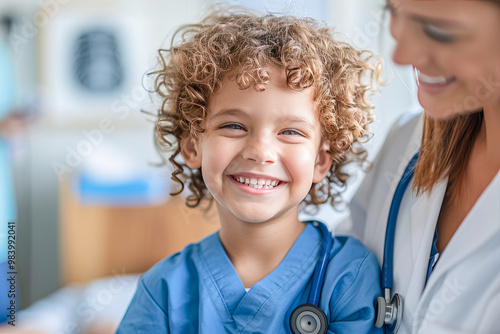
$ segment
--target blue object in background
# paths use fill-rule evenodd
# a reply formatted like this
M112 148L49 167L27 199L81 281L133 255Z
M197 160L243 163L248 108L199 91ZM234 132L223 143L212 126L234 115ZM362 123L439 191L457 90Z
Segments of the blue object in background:
M116 207L133 206L142 206L155 205L164 202L168 197L169 189L168 184L164 179L152 177L146 170L136 172L132 175L117 182L116 180L110 181L94 177L91 173L82 170L78 175L74 189L76 190L80 201L84 204L89 205L112 206Z
M9 149L8 144L4 138L0 137L0 323L7 321L8 307L11 301L17 298L9 298L7 276L8 269L7 264L7 235L9 222L16 222L16 209L13 182L11 170L11 165L9 157ZM14 64L6 47L0 40L0 122L8 116L12 109L15 97L15 87Z
M1 40L0 42L0 108L0 121L8 115L12 109L15 97L15 82L14 65L10 53Z

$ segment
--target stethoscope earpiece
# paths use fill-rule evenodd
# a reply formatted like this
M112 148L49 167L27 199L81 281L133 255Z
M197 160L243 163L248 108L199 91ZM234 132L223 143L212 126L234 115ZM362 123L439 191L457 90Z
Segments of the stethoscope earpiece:
M295 308L291 315L290 320L290 325L292 333L303 334L327 334L328 325L327 318L324 312L317 306L310 304L302 304Z

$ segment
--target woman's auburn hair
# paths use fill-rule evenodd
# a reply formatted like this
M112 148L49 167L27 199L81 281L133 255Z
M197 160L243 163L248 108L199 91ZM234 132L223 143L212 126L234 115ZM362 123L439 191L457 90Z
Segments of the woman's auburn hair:
M329 152L334 162L325 179L319 184L313 184L304 202L315 207L328 201L334 206L342 201L340 196L350 175L345 168L349 163L356 162L362 164L368 155L361 144L369 137L368 126L373 120L372 105L368 100L368 92L375 90L375 80L379 80L382 67L380 59L368 51L359 51L347 44L334 40L333 31L322 22L307 18L268 15L261 17L245 12L233 12L226 10L209 16L199 24L186 25L177 30L172 39L172 48L158 50L159 69L148 73L154 76L154 90L159 96L162 102L158 112L155 131L156 145L159 150L172 152L169 159L173 166L172 179L180 184L180 190L171 194L176 195L183 191L185 181L192 193L187 199L188 206L195 207L205 198L211 198L203 180L201 170L192 170L182 161L178 161L182 141L196 139L199 134L204 132L204 121L207 115L207 104L211 96L222 87L222 82L225 78L234 79L241 89L252 89L263 91L270 79L270 66L277 66L284 69L288 87L297 92L313 86L320 123L324 126L323 137L329 144Z
M419 194L432 191L433 187L442 180L448 177L448 187L447 191L451 199L456 199L461 190L463 177L466 169L472 147L482 126L483 118L483 112L481 111L466 115L460 115L450 119L444 120L433 119L424 114L424 120L422 137L418 160L415 169L413 185L413 189Z

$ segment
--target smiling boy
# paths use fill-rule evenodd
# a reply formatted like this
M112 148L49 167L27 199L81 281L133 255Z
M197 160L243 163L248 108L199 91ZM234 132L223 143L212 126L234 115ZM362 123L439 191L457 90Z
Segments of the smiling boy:
M192 193L189 204L196 207L204 198L215 199L220 219L220 231L160 262L141 278L136 293L117 333L290 333L290 315L297 306L306 302L313 283L312 276L320 255L323 237L317 228L298 219L300 203L315 205L339 201L338 189L344 186L349 175L343 170L349 162L365 160L365 152L360 145L371 119L371 106L366 100L366 93L373 87L362 80L377 73L370 56L332 39L330 29L316 21L291 17L258 16L226 12L206 18L201 24L181 29L182 43L160 53L162 68L156 72L156 90L164 100L159 113L157 136L159 144L173 150L170 160L175 168L173 178L183 186L187 182ZM374 300L380 295L379 270L377 259L353 238L334 238L318 306L326 314L328 333L374 333ZM181 153L184 163L175 159Z

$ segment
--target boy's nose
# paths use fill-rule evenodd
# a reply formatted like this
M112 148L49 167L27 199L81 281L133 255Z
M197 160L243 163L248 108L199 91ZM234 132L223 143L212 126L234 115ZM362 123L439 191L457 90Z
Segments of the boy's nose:
M244 159L250 161L260 164L271 164L277 161L277 156L275 146L271 140L268 136L262 135L260 136L255 136L249 137L247 141L244 149L242 155Z

